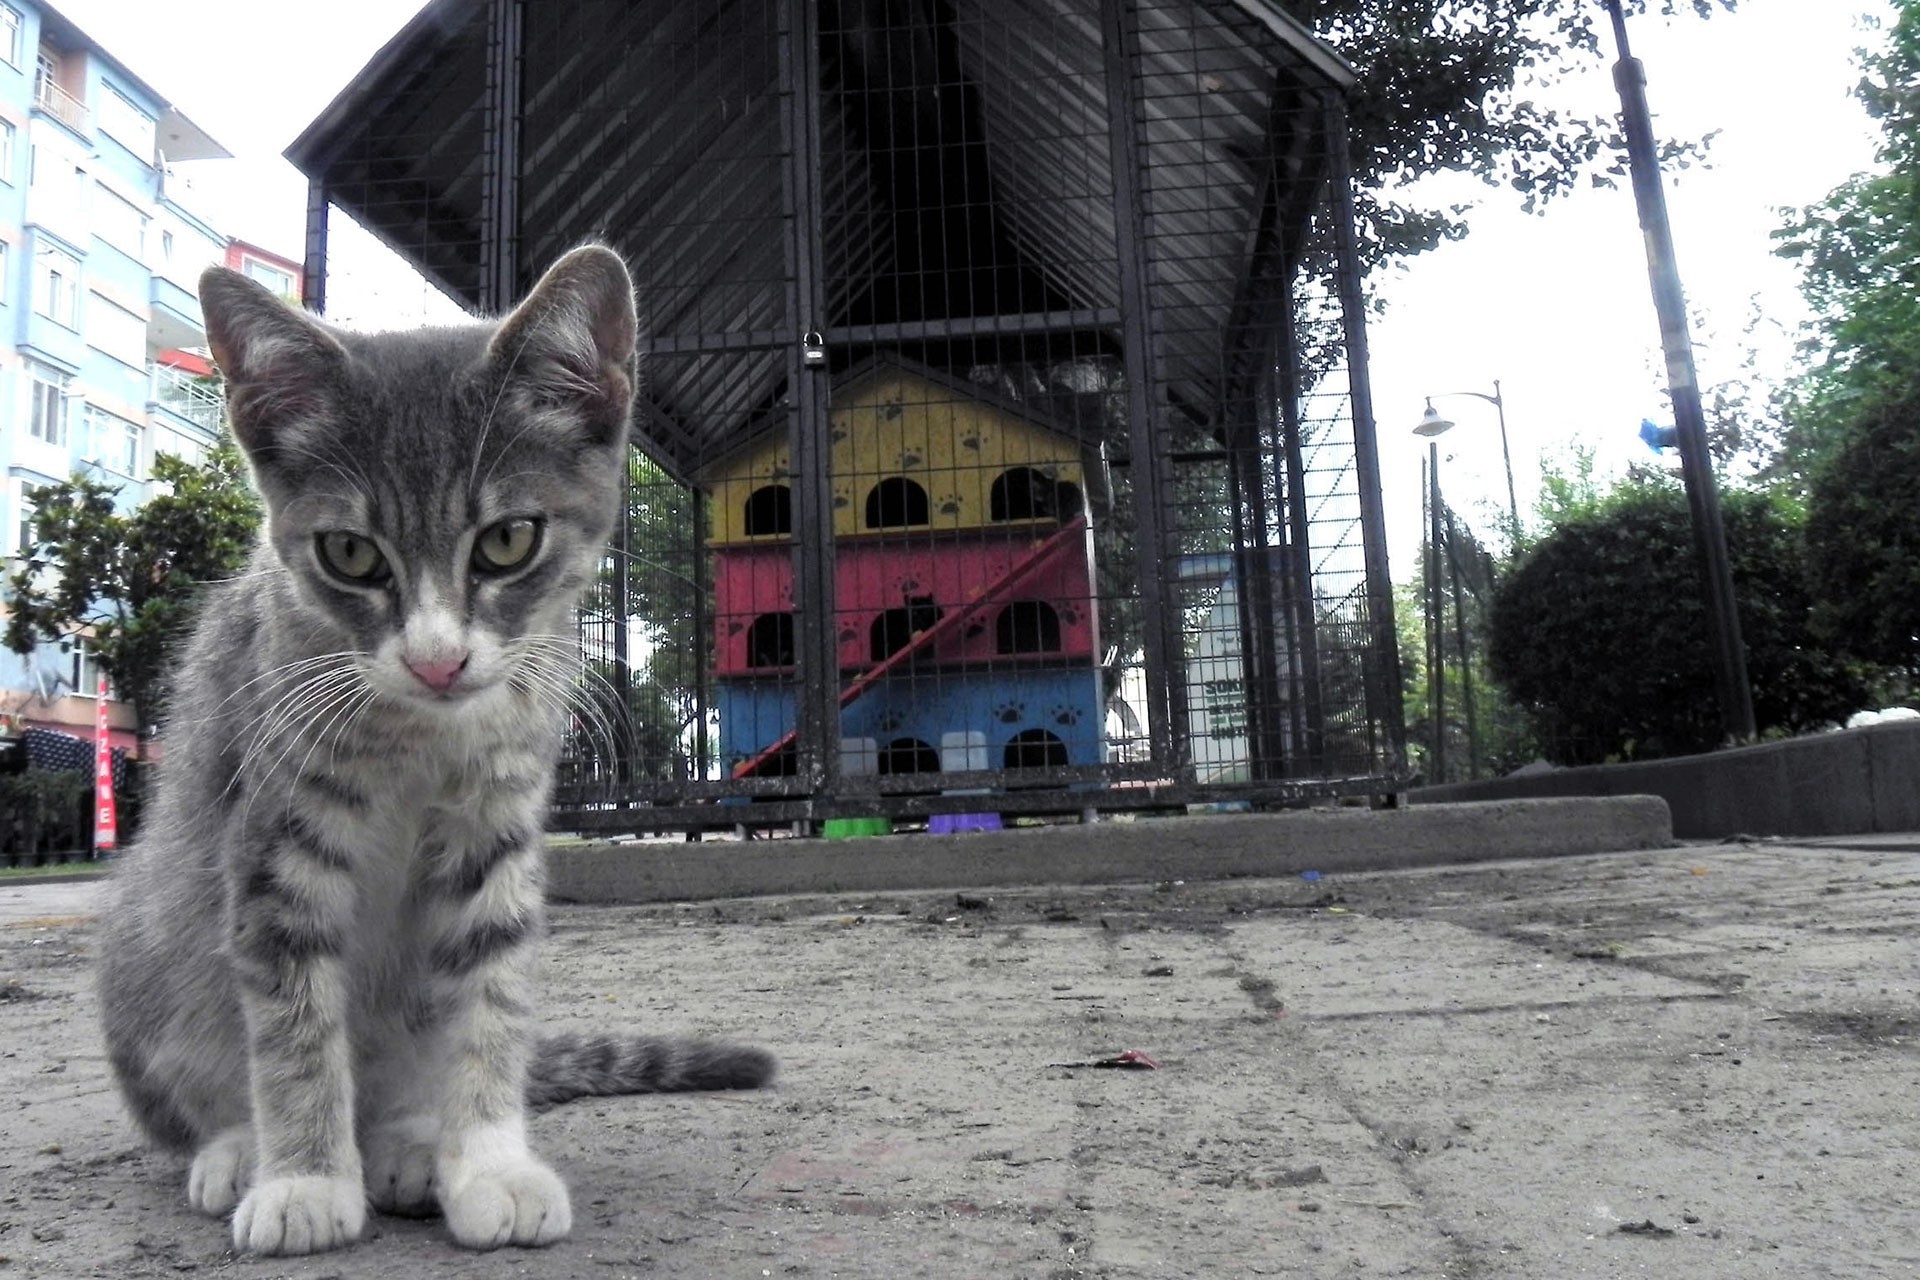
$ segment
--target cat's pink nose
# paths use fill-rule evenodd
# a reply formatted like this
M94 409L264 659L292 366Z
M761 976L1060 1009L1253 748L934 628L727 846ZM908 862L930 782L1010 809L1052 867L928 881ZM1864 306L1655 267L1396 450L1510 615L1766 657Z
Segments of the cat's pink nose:
M463 654L456 658L427 662L406 660L406 666L419 681L435 692L444 693L450 690L466 667L469 655Z

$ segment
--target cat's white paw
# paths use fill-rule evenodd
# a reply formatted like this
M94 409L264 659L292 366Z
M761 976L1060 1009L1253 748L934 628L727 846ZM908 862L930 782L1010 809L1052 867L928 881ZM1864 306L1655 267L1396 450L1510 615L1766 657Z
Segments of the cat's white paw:
M346 1246L359 1238L365 1226L366 1196L360 1178L319 1175L274 1177L254 1187L240 1203L233 1219L233 1238L237 1250L268 1255L294 1255L321 1252Z
M208 1216L223 1217L233 1210L252 1182L254 1151L253 1135L250 1126L240 1125L221 1131L200 1148L193 1159L188 1182L188 1197L191 1208Z
M380 1124L369 1132L363 1146L366 1192L373 1207L381 1212L422 1218L438 1212L434 1176L436 1124L428 1118L412 1118Z
M439 1197L446 1222L457 1243L470 1248L485 1250L509 1245L543 1246L564 1238L571 1229L571 1211L567 1188L550 1168L529 1154L515 1159L449 1178Z

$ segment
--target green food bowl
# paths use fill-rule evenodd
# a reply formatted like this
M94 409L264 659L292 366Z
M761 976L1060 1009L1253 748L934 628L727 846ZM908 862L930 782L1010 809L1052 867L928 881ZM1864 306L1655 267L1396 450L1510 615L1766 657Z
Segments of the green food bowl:
M829 819L823 823L823 836L829 840L839 840L892 834L891 820L886 817L851 818Z

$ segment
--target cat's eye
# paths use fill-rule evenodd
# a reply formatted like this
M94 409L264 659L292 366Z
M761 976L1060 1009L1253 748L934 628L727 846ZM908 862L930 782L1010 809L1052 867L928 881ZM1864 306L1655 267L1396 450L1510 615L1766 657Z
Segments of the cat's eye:
M328 531L316 536L316 549L322 565L341 579L357 583L373 583L384 579L389 573L385 557L373 542L364 536L346 531Z
M541 541L542 523L536 519L520 517L503 520L482 529L475 542L472 558L474 570L484 574L502 574L521 567L532 558Z

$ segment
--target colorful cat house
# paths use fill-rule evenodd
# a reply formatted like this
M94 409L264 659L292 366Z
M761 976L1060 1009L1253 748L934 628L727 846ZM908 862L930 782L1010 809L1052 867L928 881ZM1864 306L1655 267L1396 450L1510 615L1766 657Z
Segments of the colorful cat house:
M834 382L829 422L835 558L833 613L841 688L843 762L851 773L900 773L1102 764L1104 758L1100 647L1084 447L1077 438L1026 406L904 358L886 357L854 367ZM791 462L787 436L775 433L718 461L699 478L711 496L710 538L715 603L713 651L723 758L735 776L784 772L795 721Z

